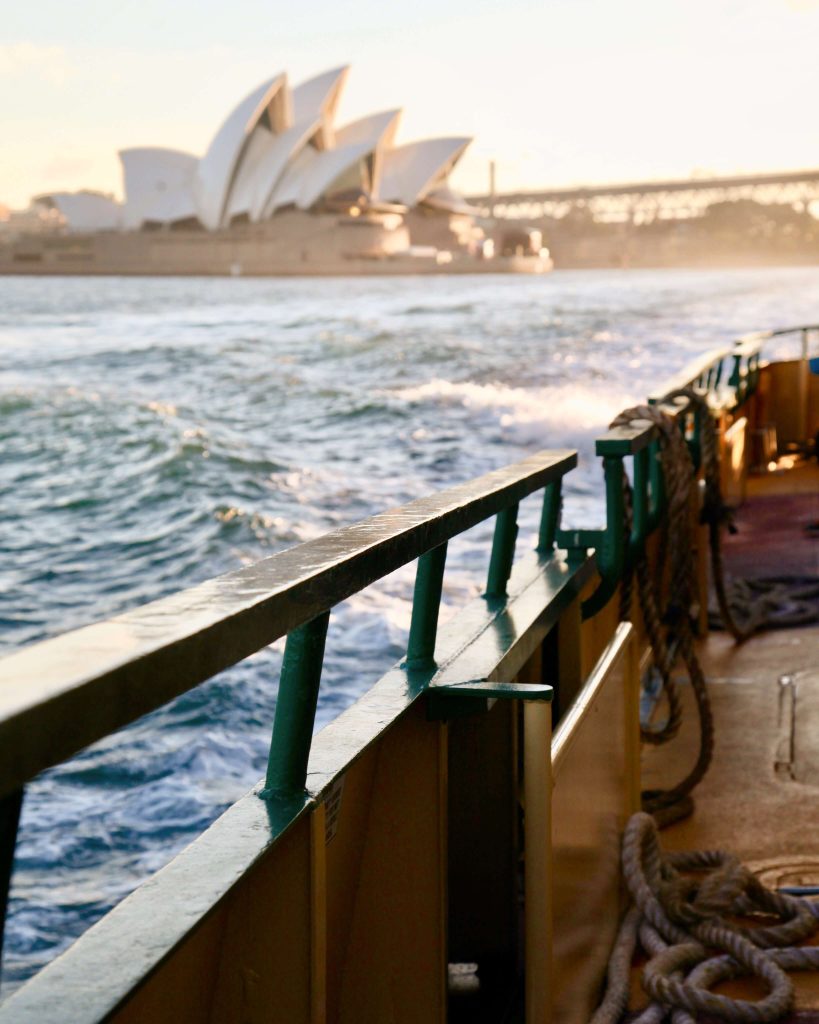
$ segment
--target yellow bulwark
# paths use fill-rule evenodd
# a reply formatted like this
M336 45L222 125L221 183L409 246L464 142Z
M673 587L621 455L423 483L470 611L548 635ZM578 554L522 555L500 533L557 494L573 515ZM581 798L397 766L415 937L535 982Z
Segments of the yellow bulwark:
M261 782L192 844L0 1006L0 1023L207 1022L214 1024L402 1024L495 1020L581 1024L594 1010L623 905L618 847L624 823L640 802L639 683L649 661L642 623L618 623L618 591L593 616L582 616L602 582L595 550L556 551L560 480L576 463L575 453L544 451L512 467L333 534L152 605L26 650L0 661L0 796L9 808L34 775L284 635L292 635L338 603L399 565L431 555L415 593L414 658L390 668L373 688L311 740L303 786L274 792ZM708 356L681 380L709 398L724 450L724 489L741 496L765 401L765 422L782 406L784 432L798 429L778 389L780 378L805 382L799 430L819 429L819 393L799 362L767 368L759 359L761 338ZM438 629L434 566L443 571L446 540L492 515L499 517L486 592ZM543 519L537 537L515 539L518 502L542 492ZM697 427L691 407L682 399L670 411L696 445ZM699 556L697 586L705 629L706 567ZM645 541L652 565L660 545L656 533ZM704 529L697 527L694 543L704 553ZM13 827L2 839L13 848Z

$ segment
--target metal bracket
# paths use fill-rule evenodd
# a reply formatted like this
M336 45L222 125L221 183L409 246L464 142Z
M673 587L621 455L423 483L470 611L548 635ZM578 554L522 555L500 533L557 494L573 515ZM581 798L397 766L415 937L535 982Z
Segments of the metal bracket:
M545 702L549 703L553 700L554 689L550 684L505 682L483 679L474 679L461 682L429 685L426 689L427 697L427 719L432 720L448 720L485 712L494 704L495 700L517 700Z

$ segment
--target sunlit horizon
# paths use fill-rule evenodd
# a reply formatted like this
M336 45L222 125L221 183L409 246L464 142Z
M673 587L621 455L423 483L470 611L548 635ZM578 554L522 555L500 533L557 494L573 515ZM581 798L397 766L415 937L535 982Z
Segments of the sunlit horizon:
M490 160L495 162L498 192L819 168L819 142L808 115L819 81L813 49L819 34L818 0L735 0L715 6L702 0L661 5L629 0L615 6L594 0L578 3L558 0L547 7L524 0L511 0L502 10L482 0L453 0L441 6L420 0L402 17L369 0L341 10L322 0L304 10L267 7L257 0L238 0L227 9L215 3L123 3L101 12L88 0L69 6L46 0L34 8L20 5L5 16L5 42L0 45L0 104L4 144L0 156L0 202L19 209L38 193L85 188L122 195L118 149L144 145L170 146L201 154L230 107L261 81L286 67L294 83L338 64L352 65L337 124L396 105L405 109L399 142L434 135L472 135L475 140L453 176L453 185L467 193L487 192Z

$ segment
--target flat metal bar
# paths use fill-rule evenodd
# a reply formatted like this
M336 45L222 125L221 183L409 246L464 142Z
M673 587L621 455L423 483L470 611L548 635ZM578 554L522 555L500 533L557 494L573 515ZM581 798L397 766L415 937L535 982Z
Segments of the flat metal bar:
M9 893L18 830L23 798L22 788L0 799L0 967L2 963L2 958Z
M417 567L406 663L408 668L414 670L433 666L439 614L447 550L447 544L443 544L420 556Z
M304 794L308 760L315 720L330 612L328 611L288 635L281 672L267 772L263 797L287 799Z
M175 595L37 645L0 660L0 795L17 789L36 774L151 711L267 645L408 562L563 476L577 465L576 451L540 452L516 464L331 533Z
M445 684L433 684L428 688L430 693L462 697L476 697L488 699L531 700L552 702L554 691L550 684L530 683L500 682L479 679Z

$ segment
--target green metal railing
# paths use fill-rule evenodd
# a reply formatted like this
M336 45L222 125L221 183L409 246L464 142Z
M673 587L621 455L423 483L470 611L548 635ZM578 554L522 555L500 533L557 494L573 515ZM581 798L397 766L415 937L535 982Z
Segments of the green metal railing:
M335 605L416 558L418 565L405 669L409 683L419 694L433 681L439 612L448 540L495 515L496 523L484 597L489 606L503 607L515 555L520 500L543 489L544 503L537 543L541 561L551 556L561 478L578 463L575 451L542 452L475 480L348 527L152 604L23 650L0 661L0 916L4 916L23 788L35 775L153 710L287 634L263 797L276 804L284 817L302 807L330 613ZM482 678L438 683L435 695L441 700L454 685L457 696L550 698L551 687L497 684Z

